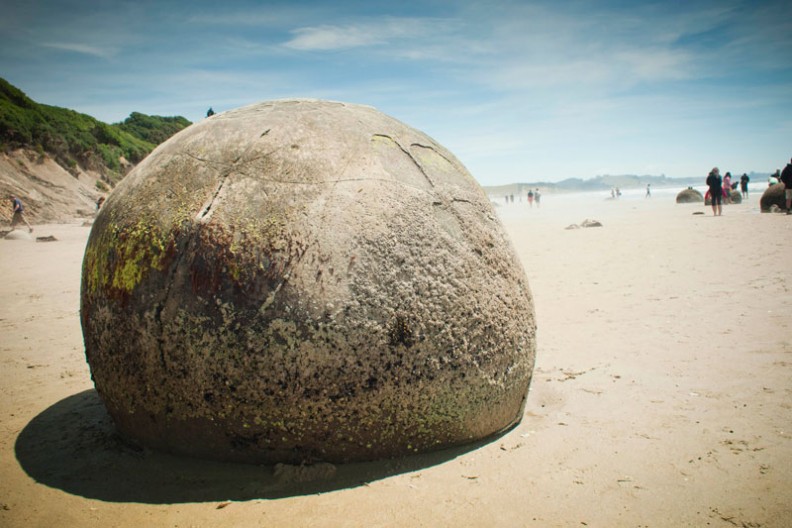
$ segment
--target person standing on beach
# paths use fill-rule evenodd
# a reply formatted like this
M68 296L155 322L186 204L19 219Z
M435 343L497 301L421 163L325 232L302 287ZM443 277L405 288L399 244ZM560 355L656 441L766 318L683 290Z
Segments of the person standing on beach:
M24 207L19 199L13 195L9 196L13 206L13 216L11 222L11 227L13 231L18 223L24 223L28 228L30 233L34 230L26 219L24 215Z
M533 205L534 195L533 191L529 189L528 193L527 194L527 200L529 204L530 207L532 208Z
M540 199L541 197L539 189L537 187L534 193L534 197L536 202L537 207L541 206L540 205Z
M785 189L785 194L786 214L788 215L792 214L792 158L784 169L780 176L780 180L784 183Z
M722 189L723 187L723 198L726 204L731 204L731 199L730 195L731 191L731 176L730 172L726 172L723 178Z
M740 181L740 185L741 189L742 197L747 199L748 195L748 184L750 180L750 179L746 173L745 173L741 176Z
M718 168L714 167L710 172L706 180L706 183L709 188L710 194L711 204L713 211L713 215L717 216L722 215L722 207L723 191L722 180Z
M647 184L646 190L646 194L645 196L646 198L651 197L651 188L650 190L651 184Z

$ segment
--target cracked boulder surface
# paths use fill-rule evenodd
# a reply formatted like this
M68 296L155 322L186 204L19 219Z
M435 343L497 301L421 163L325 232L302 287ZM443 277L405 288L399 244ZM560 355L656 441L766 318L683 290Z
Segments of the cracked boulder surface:
M502 432L521 420L534 364L535 323L532 299L524 272L484 192L455 157L429 137L370 107L315 100L283 100L257 104L210 117L180 132L150 154L112 193L94 222L82 265L81 320L87 358L97 391L122 435L154 449L207 458L256 463L351 462L393 457L463 444Z

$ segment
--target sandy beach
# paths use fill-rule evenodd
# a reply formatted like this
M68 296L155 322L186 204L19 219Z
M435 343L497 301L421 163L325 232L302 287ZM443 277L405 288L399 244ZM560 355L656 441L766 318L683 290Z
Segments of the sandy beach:
M80 265L90 228L76 223L36 226L35 236L54 236L57 241L0 240L0 269L3 278L0 311L0 526L5 527L412 527L792 527L792 282L790 278L792 216L759 213L760 188L743 204L725 206L723 216L714 218L708 206L674 204L675 190L655 189L649 199L640 190L610 201L605 194L543 195L541 209L520 201L496 209L525 268L534 297L538 327L537 363L523 421L504 435L476 445L382 462L273 471L273 467L226 464L177 457L136 448L117 436L93 388L84 354L79 319ZM566 229L587 219L599 220L601 227Z

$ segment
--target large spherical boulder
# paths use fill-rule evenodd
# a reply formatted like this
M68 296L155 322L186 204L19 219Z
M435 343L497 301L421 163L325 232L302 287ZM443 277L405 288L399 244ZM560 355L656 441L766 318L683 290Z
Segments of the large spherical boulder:
M345 462L390 457L465 443L501 432L521 419L535 359L535 325L532 301L524 272L484 192L455 157L429 137L369 107L321 101L293 100L262 103L217 115L189 127L160 146L120 183L96 218L85 253L80 311L87 357L98 392L121 433L149 447L198 456L259 463L316 461Z
M689 203L699 203L704 201L704 198L700 192L692 187L688 187L688 188L681 191L677 194L676 199L676 203L682 204Z
M775 205L782 210L786 210L785 193L785 185L782 183L778 183L768 187L764 192L760 199L760 208L762 212L770 212L773 205Z

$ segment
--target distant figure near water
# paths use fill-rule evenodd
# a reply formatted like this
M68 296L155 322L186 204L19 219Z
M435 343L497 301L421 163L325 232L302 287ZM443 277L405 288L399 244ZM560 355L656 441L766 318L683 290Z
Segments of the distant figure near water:
M646 194L645 196L646 198L651 197L651 184L647 184L646 190Z
M748 196L748 184L750 180L749 176L745 173L741 176L740 181L741 193L743 198L747 198Z
M528 193L527 194L527 200L531 208L533 205L534 198L534 194L532 190L529 189Z
M540 205L541 194L540 193L539 188L536 188L534 194L534 196L537 207L541 206Z

